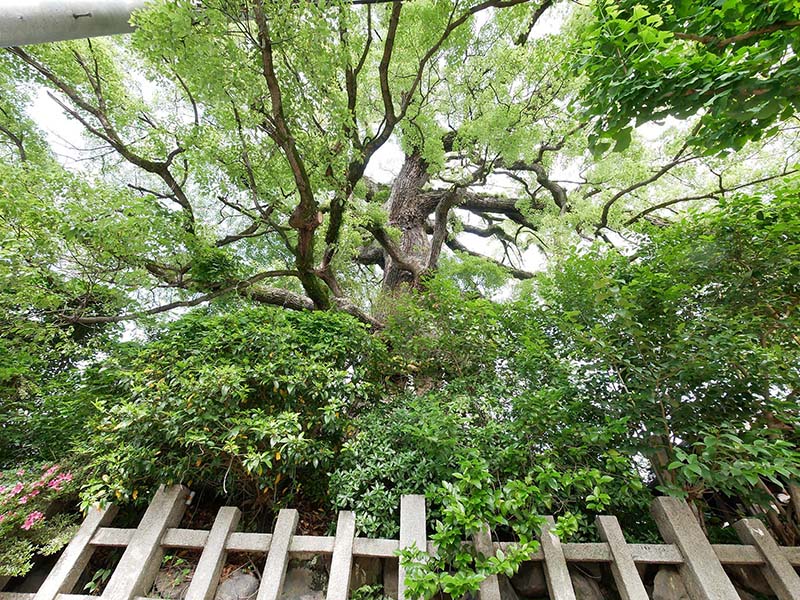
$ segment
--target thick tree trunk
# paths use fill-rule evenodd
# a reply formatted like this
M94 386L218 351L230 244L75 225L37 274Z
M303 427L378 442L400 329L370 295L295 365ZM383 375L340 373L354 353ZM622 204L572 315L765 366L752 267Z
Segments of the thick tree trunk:
M419 153L415 152L407 156L400 172L393 184L388 203L389 224L401 231L401 237L397 247L406 264L414 264L419 272L425 268L429 257L431 244L426 229L427 220L431 211L430 200L421 192L429 180L426 163ZM405 285L413 287L418 284L416 275L398 264L385 252L385 264L383 286L384 291L393 293Z
M793 516L793 524L796 531L800 534L800 486L791 484L789 486L789 492Z
M657 480L660 485L671 485L675 483L674 475L667 467L673 459L667 451L668 446L665 435L654 434L649 437L649 445L652 449L649 458L650 463Z

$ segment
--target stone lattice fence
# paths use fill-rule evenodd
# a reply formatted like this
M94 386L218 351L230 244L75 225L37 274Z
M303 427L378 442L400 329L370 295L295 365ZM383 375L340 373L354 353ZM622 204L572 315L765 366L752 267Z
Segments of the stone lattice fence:
M280 600L290 556L314 554L328 557L329 575L324 600L347 600L355 561L368 557L387 559L387 564L396 565L395 551L412 545L436 552L426 535L425 497L414 495L402 497L399 540L355 537L355 514L339 512L335 537L295 535L299 513L292 509L281 510L272 533L236 532L241 512L233 507L221 507L210 531L177 528L187 505L188 489L180 486L159 489L136 529L110 528L117 507L91 509L79 530L35 593L0 592L0 600L86 600L99 597L72 593L97 547L125 548L100 597L107 600L147 600L166 549L193 549L201 555L183 597L189 600L213 600L228 552L244 552L263 555L262 576L254 597L258 600ZM654 499L652 511L665 544L628 544L615 516L599 516L597 522L601 543L563 543L552 533L553 517L546 517L539 551L529 558L544 573L545 592L551 600L594 600L597 596L577 585L570 563L585 565L593 563L609 566L618 594L624 600L646 600L650 598L640 573L649 565L672 566L681 590L651 592L656 599L735 600L746 594L735 587L724 567L760 573L779 600L800 600L800 578L795 568L800 566L800 547L779 547L760 521L746 518L734 525L743 544L711 544L701 530L688 505L678 499L663 497ZM384 572L384 593L399 600L406 600L402 566ZM493 576L481 583L480 600L507 600L506 581ZM472 540L478 551L488 556L507 544L493 541L488 531Z

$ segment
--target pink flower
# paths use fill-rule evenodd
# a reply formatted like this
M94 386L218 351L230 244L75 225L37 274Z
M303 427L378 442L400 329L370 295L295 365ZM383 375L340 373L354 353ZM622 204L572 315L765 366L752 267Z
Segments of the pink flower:
M17 484L11 489L10 494L12 497L16 495L22 490L24 486L21 482L17 482Z
M29 494L22 496L19 500L19 504L23 504L27 503L28 500L31 499L40 493L39 490L32 490Z
M8 488L6 487L8 486L0 486L0 494L4 493Z
M16 474L19 476L23 476L25 473L25 469L19 469Z
M56 491L60 491L62 484L67 482L72 481L73 477L72 472L67 473L58 475L52 480L48 483L48 487Z
M5 514L0 514L0 523L1 523L6 519L7 515L7 513L3 513Z
M44 514L38 511L34 511L27 516L25 522L21 527L25 530L30 530L33 525L44 518Z
M48 477L58 471L59 467L60 468L58 464L55 464L46 470L42 477L44 478Z

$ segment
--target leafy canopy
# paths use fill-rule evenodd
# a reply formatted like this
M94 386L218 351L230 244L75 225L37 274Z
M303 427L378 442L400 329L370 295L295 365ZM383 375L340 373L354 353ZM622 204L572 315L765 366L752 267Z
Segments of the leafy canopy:
M800 30L800 6L792 0L746 1L735 0L691 2L678 0L600 0L592 4L595 18L588 28L581 67L589 80L584 94L595 122L596 133L591 143L596 150L603 151L615 140L618 148L629 144L632 126L671 116L681 119L701 115L693 136L694 143L708 150L741 149L746 142L770 136L781 119L789 119L800 109L800 62L795 52Z

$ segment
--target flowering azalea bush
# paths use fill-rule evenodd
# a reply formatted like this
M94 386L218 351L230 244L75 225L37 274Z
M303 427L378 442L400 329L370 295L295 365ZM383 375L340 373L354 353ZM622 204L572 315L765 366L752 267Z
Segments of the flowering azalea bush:
M36 554L46 555L55 553L67 543L77 529L77 515L57 512L59 501L75 494L75 485L72 470L57 464L37 464L0 472L0 576L17 576L26 574L33 566L32 559Z

